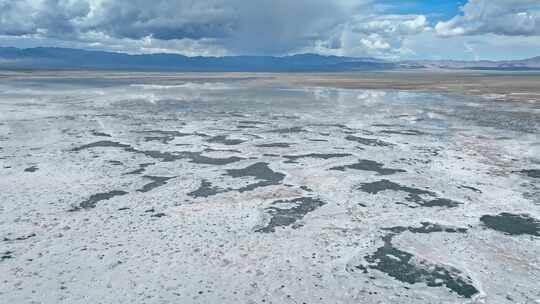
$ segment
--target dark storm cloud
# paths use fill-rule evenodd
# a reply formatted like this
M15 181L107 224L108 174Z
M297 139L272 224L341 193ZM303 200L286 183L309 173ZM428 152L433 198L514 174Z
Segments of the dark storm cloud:
M286 52L308 46L317 41L332 39L337 28L349 20L360 3L366 3L370 1L334 0L275 0L271 1L255 0L155 0L151 1L145 0L116 1L111 0L0 0L0 34L9 35L37 34L48 37L81 37L93 32L116 38L142 39L148 37L161 40L188 39L213 39L224 48L233 52L254 53L275 53Z
M317 40L326 39L339 24L347 21L352 11L352 1L302 0L275 0L271 1L219 0L194 1L184 0L169 1L161 0L153 1L138 0L129 2L107 1L98 7L94 29L118 37L137 39L148 36L164 40L188 38L192 39L213 38L226 48L234 52L259 53L275 53L284 52L303 47Z
M145 0L134 0L132 1L106 1L96 7L96 15L90 28L97 31L101 31L115 37L137 39L149 36L159 39L167 40L188 38L193 39L227 37L237 25L234 9L224 1L204 1L176 0L172 1L160 0L149 1Z
M540 35L540 4L538 0L468 0L462 8L463 13L449 20L437 22L434 31L424 15L389 15L382 12L379 7L386 1L370 0L0 0L0 41L9 41L16 38L29 39L44 44L134 52L179 52L190 55L203 54L270 54L275 55L299 52L315 52L338 55L395 57L412 56L416 51L406 47L415 36L432 33L442 36L453 36L495 34L507 36L534 37Z
M294 1L286 0L279 0L275 1L242 1L243 5L238 5L238 12L241 17L232 35L232 39L223 41L227 48L234 51L247 50L251 52L260 52L279 53L298 49L312 44L317 41L331 39L335 31L339 31L339 26L349 21L354 12L347 1L299 0Z
M37 0L33 1L25 0L0 0L0 34L9 35L18 35L42 33L54 33L63 34L70 33L76 30L77 22L78 18L86 18L90 12L90 5L88 1L78 0Z
M41 29L52 34L70 34L76 32L78 29L77 19L82 18L86 18L90 12L90 6L87 1L71 0L72 1L52 0L42 0L42 9L38 10L34 18L34 23L37 29Z
M31 6L26 1L16 0L11 1L9 0L0 0L0 34L17 36L32 33L35 31L35 26L32 19L24 15L31 10Z

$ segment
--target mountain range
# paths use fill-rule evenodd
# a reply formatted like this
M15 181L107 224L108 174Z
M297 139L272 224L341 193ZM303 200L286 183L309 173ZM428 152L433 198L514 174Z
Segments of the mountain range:
M356 57L326 56L314 54L301 54L281 57L269 56L190 57L177 54L146 54L134 55L121 53L62 48L41 47L22 49L10 47L0 47L0 69L19 70L48 70L52 69L71 70L79 69L98 70L120 70L210 72L342 72L365 71L411 69L461 69L484 70L540 70L540 57L521 60L507 61L458 61L446 60L390 61L367 57Z

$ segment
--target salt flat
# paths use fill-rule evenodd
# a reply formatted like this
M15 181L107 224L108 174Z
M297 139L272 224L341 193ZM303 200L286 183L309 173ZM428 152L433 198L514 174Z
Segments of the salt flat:
M0 82L0 271L0 298L7 303L537 303L540 299L540 104L530 101L532 90L510 102L480 94L418 86L424 93L390 85L367 89L320 80L322 75L297 76L208 74L198 75L64 72L58 74L6 73Z

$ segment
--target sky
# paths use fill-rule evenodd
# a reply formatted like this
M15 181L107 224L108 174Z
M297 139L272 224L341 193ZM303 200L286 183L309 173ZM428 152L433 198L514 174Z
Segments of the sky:
M28 47L49 46L125 52L134 54L143 53L177 53L190 56L269 55L279 56L302 53L362 57L373 57L396 60L417 59L493 60L516 59L540 56L540 0L283 0L0 0L0 46Z

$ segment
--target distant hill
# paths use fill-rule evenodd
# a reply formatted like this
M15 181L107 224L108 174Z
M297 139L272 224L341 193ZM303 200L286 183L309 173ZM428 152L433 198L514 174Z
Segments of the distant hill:
M191 57L175 54L154 54L132 55L121 53L60 48L46 48L41 47L28 49L8 48L0 48L0 68L9 69L97 69L130 70L183 71L195 71L199 72L222 71L271 72L349 71L396 68L396 64L372 58L358 58L304 54L283 57L263 56L237 56L215 57Z
M266 56L236 56L214 57L191 57L175 54L149 54L133 55L121 53L63 48L55 48L43 47L23 49L8 47L0 47L0 69L22 69L33 70L56 69L87 69L161 71L225 72L338 72L367 71L402 69L462 69L485 70L517 70L540 69L540 57L522 60L510 61L453 61L449 60L435 61L409 61L393 62L369 57L363 58L332 56L326 56L314 54L302 54L282 57Z
M484 70L540 70L540 56L532 58L520 60L506 61L490 61L486 60L476 61L465 61L445 60L431 61L427 60L421 61L406 61L400 63L402 67L409 68L426 68L431 69L435 68L440 69L461 69Z

